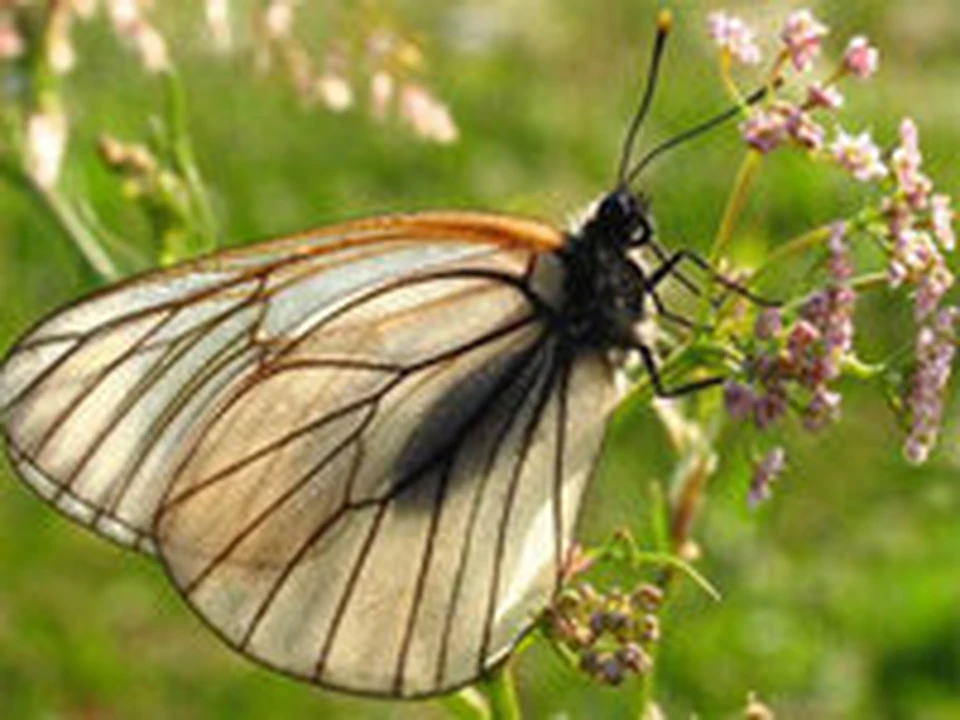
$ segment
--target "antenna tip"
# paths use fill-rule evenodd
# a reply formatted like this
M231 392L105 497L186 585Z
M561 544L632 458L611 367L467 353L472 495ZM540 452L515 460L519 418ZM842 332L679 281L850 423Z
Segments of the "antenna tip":
M671 31L673 23L673 14L669 9L663 8L658 12L657 19L657 29L658 33L665 35Z

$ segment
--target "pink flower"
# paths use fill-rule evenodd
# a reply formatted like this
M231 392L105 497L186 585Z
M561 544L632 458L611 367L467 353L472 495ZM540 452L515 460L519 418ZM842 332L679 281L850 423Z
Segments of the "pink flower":
M944 409L944 398L950 378L952 362L956 352L956 335L957 321L960 316L957 307L947 307L938 311L930 323L922 328L918 334L915 349L916 368L910 382L910 387L904 402L910 422L910 433L904 445L904 453L908 461L917 464L925 461L936 442Z
M754 336L762 340L769 340L775 338L781 331L783 326L780 311L776 308L766 308L757 315L754 327Z
M921 171L922 161L922 155L919 148L919 139L916 125L911 118L905 118L901 123L899 132L901 140L900 144L892 153L891 162L899 189L911 207L917 211L926 208L932 188L932 181Z
M28 173L39 187L45 189L52 189L57 184L66 147L69 129L66 115L57 109L32 115L28 118L26 132L26 168Z
M753 390L747 385L732 380L725 383L723 396L725 408L732 419L739 421L745 420L753 414L756 398Z
M835 85L824 86L814 83L807 87L807 97L806 104L811 108L820 108L834 110L840 108L843 104L844 98Z
M933 233L945 251L953 252L956 242L953 226L953 222L955 214L951 207L951 201L949 196L942 194L932 196L931 203L931 223Z
M772 485L783 471L785 466L785 450L781 447L775 447L766 453L760 461L755 463L747 501L751 510L770 497Z
M228 0L205 0L205 15L206 25L212 39L214 48L222 52L229 50L233 44L232 28L230 22Z
M914 295L914 314L917 321L922 321L933 314L939 306L941 300L954 284L954 277L941 260L925 270L920 276L916 291Z
M810 432L818 432L831 422L837 419L840 413L840 404L843 397L838 393L829 390L822 386L815 391L813 396L803 411L803 420L804 428Z
M843 65L846 71L860 78L868 78L877 72L879 61L879 51L870 45L866 37L862 36L856 36L850 40L843 59Z
M370 95L371 111L374 117L381 120L385 115L389 105L395 94L395 81L393 76L385 71L382 70L375 73L372 77L370 83Z
M19 57L25 52L25 43L23 38L10 18L5 15L0 15L0 60L11 60Z
M844 222L838 221L831 226L831 234L827 242L827 247L830 254L829 268L831 279L840 282L849 280L853 273L853 267L849 255L849 250L845 241L847 227Z
M887 175L888 171L882 162L879 148L875 145L869 132L863 132L855 137L839 129L837 138L831 146L831 152L839 164L861 182L869 182L881 179Z
M318 95L325 106L333 112L341 112L351 107L354 101L354 97L352 88L344 76L338 73L328 71L315 80L315 88Z
M419 85L408 83L403 86L400 93L400 116L413 128L414 132L424 139L441 144L449 144L456 141L459 133L447 107L424 88Z
M822 148L825 137L825 132L822 126L813 121L810 115L798 108L794 108L787 117L786 122L787 131L792 139L803 148L813 151Z
M755 32L738 17L721 12L713 12L708 17L708 31L710 36L719 47L733 58L744 64L757 64L761 58L761 54L755 40Z
M268 37L272 40L283 40L290 36L295 18L295 0L271 0L264 12L264 24Z
M85 20L91 19L98 9L99 0L72 0L70 4L72 11L79 17Z
M793 12L788 16L781 34L781 38L785 45L795 69L799 71L807 71L820 52L823 38L829 32L828 28L817 20L809 10L804 9Z
M768 110L761 108L755 108L739 127L742 136L748 145L764 154L769 153L781 144L787 137L787 129L786 120L783 114L774 110Z

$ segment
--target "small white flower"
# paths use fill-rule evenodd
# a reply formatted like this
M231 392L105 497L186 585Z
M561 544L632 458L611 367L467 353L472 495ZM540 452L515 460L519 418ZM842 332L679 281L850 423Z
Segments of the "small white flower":
M38 186L46 190L52 189L56 184L59 177L68 137L68 124L66 115L61 110L49 110L31 115L27 121L26 134L26 155L25 159L26 171Z
M881 152L873 141L869 132L863 132L855 136L849 134L839 129L837 137L830 149L837 162L861 182L869 182L881 179L887 175L888 171L881 159Z
M755 33L741 18L722 12L713 12L708 17L708 33L717 45L734 59L744 64L750 65L757 64L761 58L761 53L755 39Z
M352 88L345 78L339 74L328 72L316 80L316 90L321 100L327 108L335 112L341 112L351 107L354 101L354 96Z

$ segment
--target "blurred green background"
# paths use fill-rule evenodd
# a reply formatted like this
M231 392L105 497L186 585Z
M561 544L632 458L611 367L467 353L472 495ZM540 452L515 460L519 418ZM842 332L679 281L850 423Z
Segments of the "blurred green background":
M163 3L154 14L184 75L189 104L189 126L225 244L240 243L365 214L430 207L473 207L528 213L564 223L609 185L624 124L636 100L653 26L654 4L645 1L507 0L488 2L413 1L369 4L424 45L429 86L452 108L462 139L450 148L423 143L395 123L376 123L360 108L341 115L303 107L287 83L253 73L243 27L237 28L241 48L227 56L211 52L198 2ZM929 464L914 470L900 459L901 431L874 388L848 385L842 423L817 437L786 431L791 465L772 502L753 514L746 510L741 441L733 433L696 534L705 554L700 567L725 595L718 605L687 587L666 621L655 694L668 717L738 717L752 689L785 718L957 718L960 711L960 399L954 391L941 448ZM436 703L378 703L329 693L272 675L233 655L196 621L153 563L106 544L58 517L13 479L4 463L0 485L0 718L444 717ZM864 32L882 47L882 70L874 81L846 83L848 123L892 144L900 116L912 115L920 124L927 168L943 191L955 194L960 183L960 17L955 0L834 0L810 5L832 28L830 50L836 57L849 35ZM110 227L150 257L150 228L96 156L93 143L102 131L133 141L144 137L149 117L162 111L162 84L142 71L100 20L75 29L79 67L65 85L73 136L63 184L92 204ZM5 348L43 313L102 284L42 209L12 185L0 181L0 346ZM715 231L741 152L735 130L726 127L654 166L644 181L666 243L705 249ZM737 234L735 253L746 261L797 233L858 208L860 189L785 152L765 163ZM676 1L676 28L646 139L669 136L726 104L704 28L707 11L725 6L772 30L794 3ZM621 524L643 532L651 482L668 474L671 461L662 429L648 410L617 421L584 517L584 537L599 539ZM537 645L515 661L522 707L530 717L637 717L637 685L607 690L566 669L548 648ZM908 315L880 296L862 303L857 339L866 352L909 330ZM347 31L337 3L308 3L297 31L318 51ZM251 3L237 3L238 26Z

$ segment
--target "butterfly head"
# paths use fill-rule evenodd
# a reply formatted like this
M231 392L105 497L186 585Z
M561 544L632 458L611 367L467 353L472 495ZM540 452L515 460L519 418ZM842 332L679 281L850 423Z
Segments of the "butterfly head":
M653 227L646 200L625 187L621 187L602 197L594 212L590 222L603 237L616 246L623 249L635 248L645 245L653 236Z

